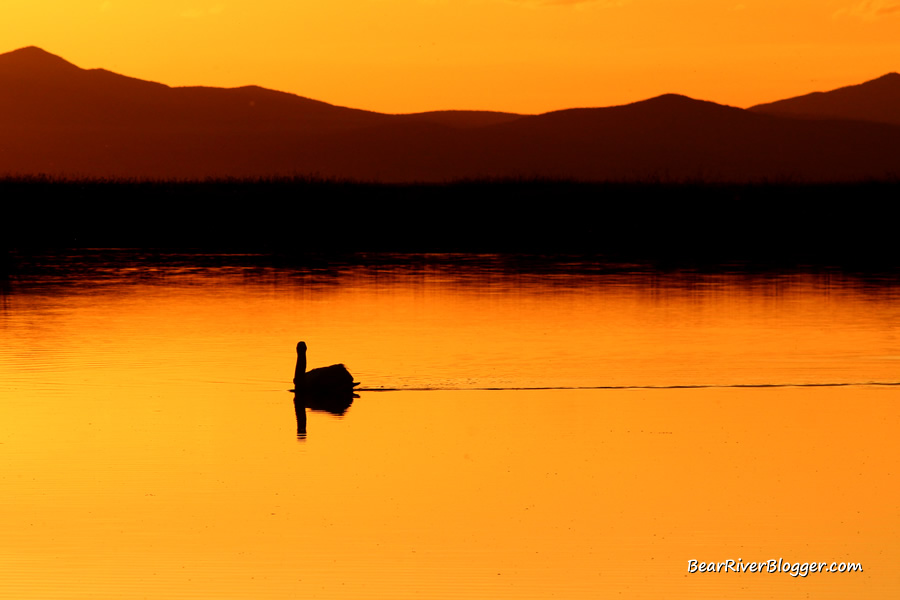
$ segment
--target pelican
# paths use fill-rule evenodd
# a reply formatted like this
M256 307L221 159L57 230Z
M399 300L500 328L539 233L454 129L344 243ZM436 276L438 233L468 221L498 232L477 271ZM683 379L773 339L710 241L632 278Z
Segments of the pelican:
M305 342L301 341L297 344L297 360L294 377L295 391L313 396L333 396L351 394L359 383L354 381L353 377L343 364L335 364L306 371L306 358L307 346Z

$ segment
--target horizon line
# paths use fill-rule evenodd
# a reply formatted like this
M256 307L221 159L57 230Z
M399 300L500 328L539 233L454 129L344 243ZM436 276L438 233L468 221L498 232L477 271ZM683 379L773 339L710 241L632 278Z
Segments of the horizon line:
M794 96L782 97L773 100L751 104L747 106L740 106L678 92L666 91L642 98L622 103L586 105L571 105L538 112L522 112L507 110L472 108L436 108L406 112L385 111L342 104L305 95L300 93L253 83L230 86L207 85L203 84L173 85L152 79L147 79L102 67L83 67L58 54L51 52L40 46L31 44L0 53L0 57L26 50L37 50L49 56L63 61L82 71L105 71L119 76L146 82L159 84L171 89L207 88L211 89L234 90L249 88L259 88L337 107L393 116L415 115L435 113L455 112L493 113L520 116L535 116L571 110L613 108L627 106L668 96L678 96L701 102L708 102L722 106L743 110L791 99L853 87L894 75L900 75L897 71L891 71L861 82L853 83L826 90L815 90Z

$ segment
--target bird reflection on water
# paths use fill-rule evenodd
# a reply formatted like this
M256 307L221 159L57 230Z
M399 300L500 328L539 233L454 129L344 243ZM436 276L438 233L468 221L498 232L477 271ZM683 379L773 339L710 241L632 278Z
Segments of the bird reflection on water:
M343 364L337 364L306 371L306 355L307 347L304 341L297 343L297 360L294 377L294 403L297 422L297 439L306 439L307 409L325 412L338 416L343 416L351 405L354 399L360 397L354 392L359 383L354 381L352 376Z
M294 400L294 404L297 421L297 435L298 439L305 439L307 432L307 418L306 409L314 411L326 412L339 417L342 417L350 407L354 399L359 397L358 394L351 392L341 397L329 397L311 396L295 390Z

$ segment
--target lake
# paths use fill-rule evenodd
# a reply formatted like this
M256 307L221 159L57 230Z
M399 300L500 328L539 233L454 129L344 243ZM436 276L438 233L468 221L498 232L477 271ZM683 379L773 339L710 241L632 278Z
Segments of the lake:
M896 275L858 275L820 268L754 272L743 268L659 270L640 265L560 257L553 260L496 255L354 255L350 260L277 260L253 255L89 250L27 257L0 286L0 597L21 599L318 598L895 598L900 588L900 288ZM309 367L344 362L361 384L356 399L342 415L310 409L295 413L292 377L299 339L309 344ZM859 572L799 572L808 563ZM699 563L727 563L719 572L700 572Z

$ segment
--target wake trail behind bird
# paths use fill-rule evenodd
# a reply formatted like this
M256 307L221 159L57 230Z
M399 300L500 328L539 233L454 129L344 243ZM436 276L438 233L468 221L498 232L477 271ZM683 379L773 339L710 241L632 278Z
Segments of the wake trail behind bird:
M871 381L867 382L796 383L729 384L690 384L668 385L620 385L598 386L509 386L471 387L449 386L413 387L361 387L356 389L357 392L434 391L545 391L568 390L625 390L636 389L659 390L690 389L718 389L741 388L760 389L767 388L814 387L818 388L870 386L900 386L900 382L885 382Z

